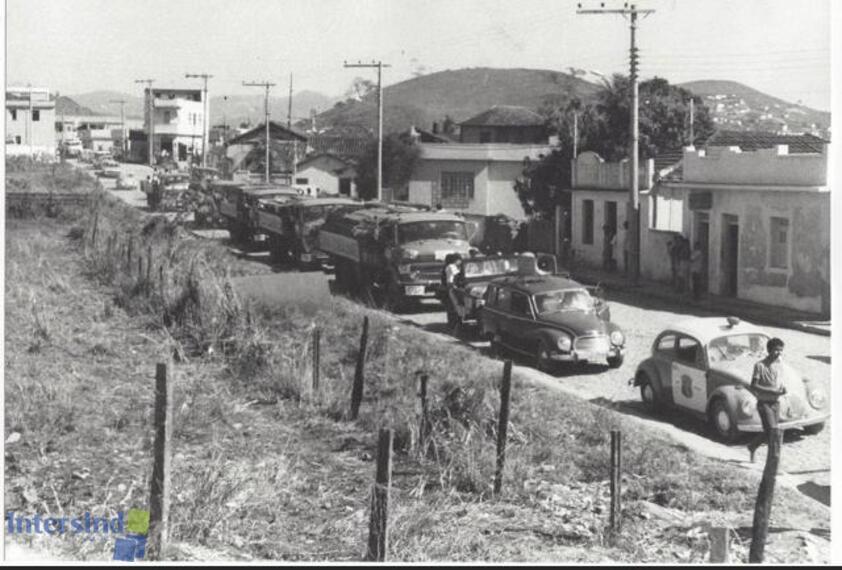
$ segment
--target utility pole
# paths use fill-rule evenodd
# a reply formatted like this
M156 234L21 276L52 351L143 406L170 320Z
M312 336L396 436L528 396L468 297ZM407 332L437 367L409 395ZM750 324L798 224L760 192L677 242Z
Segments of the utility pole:
M121 108L120 114L121 120L121 150L122 160L126 160L126 139L124 113L124 109L126 101L127 100L122 99L118 100L109 100L110 103L120 104Z
M156 80L152 79L142 79L140 80L135 80L135 83L143 83L147 85L147 99L146 103L147 107L148 126L147 130L148 140L148 158L149 166L154 167L154 97L152 91L152 83Z
M200 78L204 80L203 95L203 131L202 154L202 166L207 167L207 150L209 135L208 124L209 126L209 112L208 89L208 79L214 76L206 73L196 74L185 73L185 78Z
M690 103L690 120L689 118L690 123L689 127L690 137L689 143L692 147L694 144L694 100L691 96Z
M582 4L578 4L577 14L620 14L625 17L629 15L630 27L630 108L631 136L629 153L631 165L631 175L628 214L629 227L626 237L628 242L629 260L629 272L634 284L638 285L640 274L640 218L639 195L639 147L638 143L639 135L638 51L636 44L637 19L639 14L646 16L656 11L652 9L639 9L633 4L624 3L623 9L581 9Z
M29 151L31 155L32 151L32 146L33 114L32 88L31 84L27 84L28 96L28 100L29 110L27 127L26 132L27 145L29 146Z
M291 186L294 181L297 170L297 140L293 137L292 144L291 175L290 184ZM290 131L292 130L292 112L293 90L293 74L290 73L288 105L288 119L287 124Z
M380 61L373 62L369 64L364 64L360 62L353 64L344 63L344 68L377 68L378 72L378 148L377 171L377 201L382 201L382 153L383 131L383 109L382 86L382 67L392 67Z
M257 86L265 88L265 133L266 139L265 144L266 148L265 161L265 171L264 175L266 184L270 182L270 133L269 122L270 118L269 105L269 89L277 84L265 81L263 82L243 82L243 86Z

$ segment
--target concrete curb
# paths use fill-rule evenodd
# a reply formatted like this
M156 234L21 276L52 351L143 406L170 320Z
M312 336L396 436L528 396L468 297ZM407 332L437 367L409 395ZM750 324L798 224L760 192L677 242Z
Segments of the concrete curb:
M782 319L760 313L750 308L730 307L727 312L733 315L755 323L829 337L831 336L831 331L825 328L790 320ZM634 286L627 282L616 280L602 280L601 282L607 289L635 293L648 298L710 311L712 309L708 304L687 299L678 299L673 296L648 289L644 286ZM580 274L573 273L574 279L579 280L580 277L585 277L584 281L593 281L594 276L586 273Z

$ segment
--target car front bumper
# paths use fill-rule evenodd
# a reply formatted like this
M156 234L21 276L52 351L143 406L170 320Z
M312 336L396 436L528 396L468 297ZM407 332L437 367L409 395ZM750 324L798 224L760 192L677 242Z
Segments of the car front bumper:
M619 347L613 346L606 352L583 352L579 351L565 352L561 352L555 351L550 353L550 359L559 362L599 362L607 360L609 358L615 358L623 356L626 353L624 347Z
M829 414L810 416L810 417L784 421L778 421L777 427L783 430L801 429L807 426L823 423L829 420ZM737 426L740 432L758 433L763 431L762 424L753 422L751 423L738 423Z

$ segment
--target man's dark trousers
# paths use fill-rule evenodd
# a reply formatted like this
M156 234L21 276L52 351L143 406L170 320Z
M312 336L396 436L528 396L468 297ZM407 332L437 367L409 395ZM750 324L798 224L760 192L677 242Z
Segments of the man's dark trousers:
M757 449L764 443L768 443L771 433L771 429L779 426L777 421L779 410L779 404L778 400L770 401L757 400L757 408L761 421L763 432L757 435L748 445L749 450L753 452Z

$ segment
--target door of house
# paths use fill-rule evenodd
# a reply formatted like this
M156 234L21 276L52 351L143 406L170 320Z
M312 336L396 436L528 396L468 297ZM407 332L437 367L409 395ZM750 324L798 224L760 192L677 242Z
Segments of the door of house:
M709 271L709 215L705 212L695 212L695 226L694 241L699 241L703 256L703 262L701 284L701 290L706 293L709 289L708 281Z
M339 195L346 196L350 196L351 192L351 179L343 177L339 179Z
M613 201L604 201L603 237L604 265L606 269L612 270L617 267L617 258L616 254L617 246L617 228L618 224L617 213L617 202Z
M722 219L721 264L721 277L720 290L722 295L733 297L737 297L738 285L738 262L739 228L737 216L727 214L723 214Z

